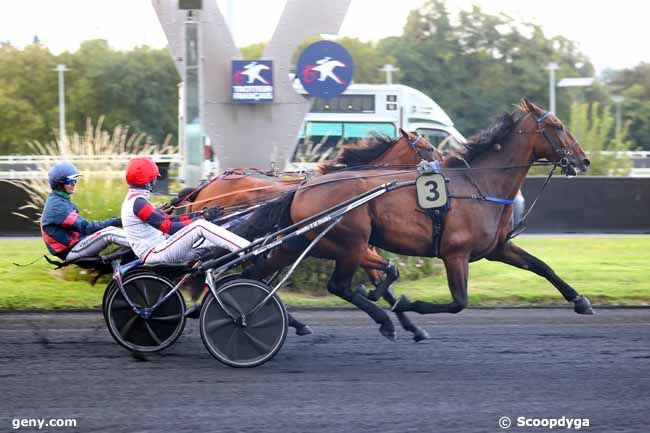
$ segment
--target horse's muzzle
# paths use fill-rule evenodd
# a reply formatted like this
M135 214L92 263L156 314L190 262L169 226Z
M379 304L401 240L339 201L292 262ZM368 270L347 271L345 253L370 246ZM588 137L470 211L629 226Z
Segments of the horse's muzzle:
M586 172L590 164L590 160L586 157L582 159L574 158L570 159L566 158L561 158L560 165L564 174L568 176L576 176L582 172Z

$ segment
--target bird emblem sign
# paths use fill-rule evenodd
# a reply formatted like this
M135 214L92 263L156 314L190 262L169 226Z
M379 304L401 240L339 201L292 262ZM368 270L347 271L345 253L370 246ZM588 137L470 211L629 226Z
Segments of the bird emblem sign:
M305 48L299 57L296 69L296 74L304 89L312 96L324 98L332 98L341 95L352 81L354 72L354 63L352 57L344 47L331 41L318 41Z
M269 103L273 102L273 74L272 61L268 60L253 60L241 61L237 60L232 62L232 99L234 103Z

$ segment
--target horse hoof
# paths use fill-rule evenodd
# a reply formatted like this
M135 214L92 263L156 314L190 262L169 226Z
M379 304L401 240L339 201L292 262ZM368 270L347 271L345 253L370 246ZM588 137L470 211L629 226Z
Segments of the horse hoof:
M418 342L429 339L431 338L429 334L424 330L420 330L416 331L413 337L414 342Z
M313 334L313 330L307 325L304 325L300 327L295 329L295 334L299 336L303 336Z
M391 307L391 311L396 313L406 311L406 308L410 302L406 296L405 295L401 295Z
M391 341L396 341L396 333L393 325L391 324L387 325L383 323L380 327L380 334L385 337Z
M580 295L576 301L574 301L575 305L574 307L574 311L579 314L592 315L595 313L590 302L585 296Z

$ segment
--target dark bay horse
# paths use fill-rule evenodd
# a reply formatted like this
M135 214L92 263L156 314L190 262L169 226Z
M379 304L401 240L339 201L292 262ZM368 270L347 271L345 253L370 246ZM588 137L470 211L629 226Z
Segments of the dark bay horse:
M442 170L450 180L451 208L446 217L442 234L439 257L443 260L453 302L442 304L408 300L405 296L392 308L396 311L415 311L422 314L459 312L467 306L468 263L483 258L502 262L542 275L559 290L566 300L575 304L575 312L582 314L593 314L590 302L557 276L547 264L515 245L508 237L510 231L511 207L500 203L471 199L488 195L512 200L520 188L531 165L537 160L546 160L561 166L565 174L574 175L587 169L589 162L580 146L557 117L524 99L513 113L502 115L495 125L471 138L460 156L446 160ZM362 261L363 253L369 244L400 254L432 257L435 251L431 219L418 209L415 186L409 186L391 191L348 213L316 246L314 256L336 260L336 266L327 290L366 311L379 325L383 336L393 326L386 312L367 299L350 290L352 276ZM414 180L418 174L412 171L397 173L377 169L361 172L353 171L335 172L309 181L299 190L261 210L251 218L251 222L286 225L303 219L390 180L407 181ZM282 247L253 269L255 276L266 274L292 261L296 254ZM317 233L311 232L309 237L313 238Z

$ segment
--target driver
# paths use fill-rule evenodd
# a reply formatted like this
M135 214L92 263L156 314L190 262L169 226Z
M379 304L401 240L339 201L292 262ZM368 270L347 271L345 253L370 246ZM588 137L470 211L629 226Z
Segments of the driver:
M71 200L71 196L75 192L77 181L80 173L74 165L68 162L61 162L52 167L48 173L48 179L52 191L47 199L42 213L40 225L42 237L50 253L66 261L73 261L80 258L94 256L111 244L117 244L125 247L129 246L125 232L119 228L121 222L119 218L111 218L101 221L86 221L79 213L78 209Z
M178 216L170 216L155 208L149 201L149 195L159 174L158 166L149 158L139 157L131 160L127 165L126 178L129 188L127 195L122 205L121 214L128 240L134 252L143 262L148 264L165 262L170 263L190 261L196 257L196 248L200 242L202 248L219 247L234 251L249 245L247 240L202 218L211 218L211 211L217 209L207 209L203 214L199 212Z

